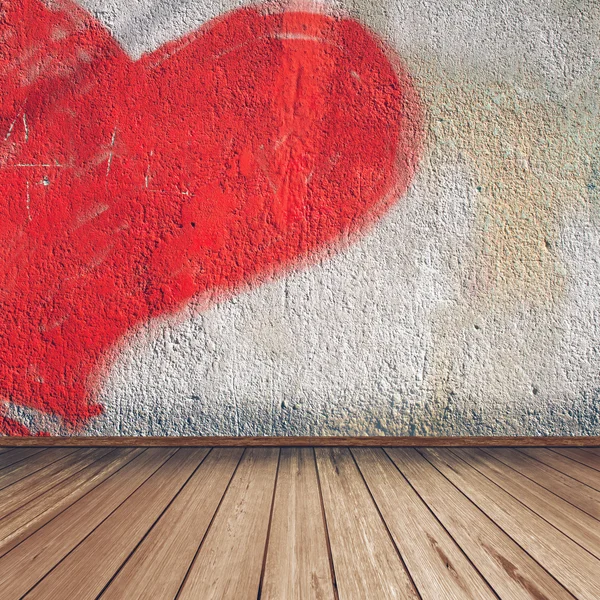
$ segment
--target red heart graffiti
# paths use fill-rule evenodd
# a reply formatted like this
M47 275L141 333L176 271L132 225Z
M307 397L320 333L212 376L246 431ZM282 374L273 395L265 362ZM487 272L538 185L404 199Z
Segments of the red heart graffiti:
M208 294L215 299L316 259L325 250L338 246L376 220L406 189L414 173L421 145L422 118L417 96L401 64L364 27L351 19L301 12L271 12L257 7L234 11L136 61L130 59L102 26L74 4L53 2L48 8L38 0L7 0L0 22L0 230L0 299L3 328L0 340L0 395L6 400L56 415L73 431L102 410L93 397L107 355L131 329L158 315L175 311L195 295ZM28 433L15 422L5 417L1 426L4 433Z

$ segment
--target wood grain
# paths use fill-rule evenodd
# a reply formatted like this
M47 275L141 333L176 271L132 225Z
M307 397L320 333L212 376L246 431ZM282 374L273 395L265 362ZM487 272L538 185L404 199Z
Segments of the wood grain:
M452 453L456 455L518 500L528 508L557 528L570 538L585 548L600 560L600 524L597 520L531 480L512 469L500 461L479 449L452 449Z
M599 471L598 479L600 479L600 457L594 455L594 454L576 449L557 448L552 450L566 457L581 463L589 467Z
M224 448L211 451L160 519L101 596L102 600L148 600L171 600L175 598L194 557L236 468L242 453L242 449Z
M258 594L272 503L279 453L278 449L257 448L246 450L235 474L187 576L177 600L256 600Z
M3 600L15 600L23 596L94 529L107 517L176 451L175 449L149 449L139 455L121 469L40 529L28 537L0 559L0 586ZM18 571L19 577L13 576Z
M340 600L379 599L419 599L418 595L384 523L349 450L344 448L317 448L316 454L331 549L339 596Z
M506 448L499 448L492 451L486 450L490 455L567 501L584 511L596 519L600 519L600 492L593 489L543 463L536 460L517 450Z
M261 592L261 600L334 600L335 594L322 507L317 476L314 450L309 448L283 448L281 452L265 568Z
M581 600L597 600L600 596L600 562L593 556L561 532L449 450L429 449L420 449L421 453L474 503L493 520L511 537L574 595Z
M67 597L79 600L93 600L101 593L120 567L196 469L207 454L209 449L180 449L155 472L125 501L24 597L30 600L62 600Z
M358 465L402 557L423 600L482 600L496 598L496 596L468 559L382 449L365 449L352 450Z
M62 458L75 452L75 448L52 448L43 451L13 465L9 468L2 469L0 472L0 490L1 490L23 478L27 477ZM2 506L0 501L0 507Z
M600 456L600 448L403 448L399 447L233 448L55 447L4 449L5 467L0 469L0 599L20 598L102 600L217 600L385 600L396 598L431 600L587 600L600 598L600 470L593 467Z
M594 447L600 447L600 436L577 437L573 436L528 437L510 436L483 436L453 437L409 436L397 437L393 436L359 437L337 436L330 437L322 436L313 437L305 436L262 437L190 436L176 437L126 436L104 437L5 437L0 437L0 446L34 446L95 447L99 446L122 447L184 447L188 446L217 447L339 447L479 447L487 446L496 447Z
M34 447L19 447L10 449L9 451L0 455L0 469L4 469L21 461L23 461L37 454L45 451L46 447L35 447L37 445L33 445ZM6 438L0 438L0 441L4 439Z
M61 482L60 486L55 486L0 520L0 556L4 555L12 548L68 507L131 460L144 450L130 448L110 451L87 467Z
M40 470L0 491L0 518L4 517L66 479L78 471L82 469L110 451L107 447L96 449L83 449L79 452L71 453L53 462ZM65 449L47 450L47 453L57 450L65 451ZM28 461L38 457L34 457Z
M440 472L414 449L390 449L386 451L406 478L427 504L449 533L502 600L573 600L573 596L551 576Z
M576 480L589 486L600 492L600 478L597 471L587 466L548 449L541 448L537 449L520 449L520 451L533 458L551 467Z

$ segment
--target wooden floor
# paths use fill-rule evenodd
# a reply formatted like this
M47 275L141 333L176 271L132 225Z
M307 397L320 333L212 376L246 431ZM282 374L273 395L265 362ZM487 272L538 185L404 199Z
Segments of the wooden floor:
M314 600L461 599L600 599L600 449L570 449L246 448L148 448L0 448L0 598L148 600L232 600L245 599Z

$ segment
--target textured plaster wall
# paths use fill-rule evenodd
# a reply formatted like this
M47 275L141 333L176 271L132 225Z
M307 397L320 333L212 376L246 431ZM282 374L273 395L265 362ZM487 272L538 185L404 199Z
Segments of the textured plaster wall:
M88 435L600 435L600 24L600 6L596 0L491 0L487 2L440 0L357 0L326 3L327 10L350 15L373 30L398 52L412 76L425 112L425 149L415 178L408 191L373 228L342 251L212 306L195 301L175 315L153 319L132 331L111 355L97 396L104 412L85 427ZM84 0L79 3L102 22L131 57L138 58L243 2L196 0ZM68 433L60 418L6 401L5 414L35 432ZM323 5L295 3L306 11Z

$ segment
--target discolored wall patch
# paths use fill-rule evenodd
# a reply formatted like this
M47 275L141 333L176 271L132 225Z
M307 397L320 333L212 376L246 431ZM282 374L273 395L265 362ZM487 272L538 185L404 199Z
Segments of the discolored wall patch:
M4 247L7 264L34 265L45 282L48 261L38 248L67 248L81 234L75 253L62 254L64 281L51 292L62 303L50 330L69 331L72 307L84 296L89 306L79 314L88 328L75 345L70 335L54 341L59 369L47 379L49 348L36 329L11 316L16 347L5 338L3 426L14 433L161 435L586 435L599 433L600 345L600 213L598 209L600 8L595 0L536 2L447 0L280 2L261 8L238 1L151 0L140 2L81 0L88 14L65 4L52 4L56 13L79 15L72 23L101 23L95 33L119 60L161 72L148 78L143 102L135 95L123 99L129 119L115 123L107 98L121 98L133 70L96 95L95 116L86 113L71 130L64 112L56 162L20 160L23 148L47 148L47 121L15 106L6 124L5 158L22 165L13 201L5 211L12 228ZM96 272L110 282L125 264L135 291L122 305L113 336L96 335L110 321L110 288L101 299L92 286L69 287ZM243 43L215 59L215 77L201 67L182 84L178 77L199 46L255 39L261 26L276 34L255 45ZM22 81L35 81L44 72L69 82L83 82L94 47L86 47L75 59L29 65ZM56 220L51 237L31 236L45 201L47 220L64 201L72 202L66 229ZM18 382L60 381L65 375L81 387L54 394L50 403ZM89 156L73 161L73 131L94 131ZM5 300L18 284L34 289L26 270L8 270L4 283ZM239 216L253 213L259 237L239 236ZM78 189L79 175L61 185L65 165L96 174ZM85 202L57 199L57 189L78 190ZM228 20L249 12L256 15L234 30L227 29ZM254 146L255 121L273 124ZM328 209L333 198L342 199L351 214ZM211 139L216 131L228 142L216 151ZM51 35L53 45L67 39L64 27ZM349 26L362 36L358 46L344 32ZM48 304L31 304L36 323ZM392 78L385 79L380 65L391 65ZM87 234L99 226L105 241Z

